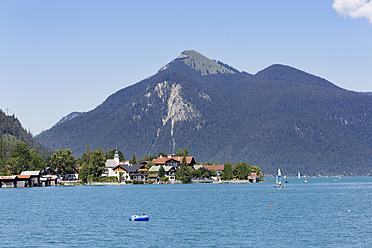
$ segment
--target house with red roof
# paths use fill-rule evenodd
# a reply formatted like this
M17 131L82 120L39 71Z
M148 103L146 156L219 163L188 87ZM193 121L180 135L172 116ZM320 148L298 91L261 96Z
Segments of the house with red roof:
M261 179L262 178L255 173L252 173L248 175L248 178L249 182L254 183L258 183Z
M221 176L219 175L223 172L224 168L224 165L203 165L203 167L209 170L213 169L216 170L217 174L217 176Z

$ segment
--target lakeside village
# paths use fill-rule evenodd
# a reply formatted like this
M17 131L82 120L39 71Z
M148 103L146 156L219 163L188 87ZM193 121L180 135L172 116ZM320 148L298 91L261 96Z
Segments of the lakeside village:
M29 170L23 171L18 175L0 176L0 188L30 187L39 187L63 185L77 185L81 184L90 185L97 185L114 184L118 185L135 184L154 184L201 183L256 183L263 180L260 168L256 166L251 166L247 163L238 163L234 166L228 162L222 165L218 164L204 164L196 163L194 157L187 154L183 156L178 156L184 154L171 154L159 153L158 157L152 156L150 160L143 161L137 164L134 153L132 160L121 162L119 158L119 154L116 149L113 159L107 159L102 168L100 168L98 177L87 174L87 169L83 167L75 167L74 165L60 166L54 169L50 167L44 167L43 169L31 171Z

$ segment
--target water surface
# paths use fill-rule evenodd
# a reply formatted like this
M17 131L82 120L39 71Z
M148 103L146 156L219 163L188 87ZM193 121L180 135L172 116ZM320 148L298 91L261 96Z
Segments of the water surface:
M372 247L372 178L307 178L308 183L304 183L303 179L291 178L285 188L274 188L272 183L244 184L217 184L94 186L28 188L0 189L0 202L1 206L0 217L0 247L225 247ZM129 222L130 215L143 213L150 215L150 222Z

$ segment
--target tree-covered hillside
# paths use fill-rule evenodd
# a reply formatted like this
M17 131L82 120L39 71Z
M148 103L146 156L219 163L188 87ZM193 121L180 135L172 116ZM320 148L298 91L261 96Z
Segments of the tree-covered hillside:
M37 138L41 143L53 149L61 147L70 148L80 157L87 144L95 148L101 146L105 150L117 147L129 158L134 152L141 157L159 151L174 153L178 147L187 146L192 150L197 161L244 162L259 166L265 174L275 173L277 167L281 168L284 173L296 175L299 170L302 174L315 175L319 174L372 175L372 98L365 94L347 91L323 79L288 66L278 65L271 66L254 75L238 71L232 67L221 62L207 61L205 57L193 51L185 51L177 58L164 67L156 74L136 84L120 90L109 97L95 109L76 117L40 134Z
M14 116L7 116L0 108L0 137L1 141L0 148L3 157L9 157L10 150L19 142L24 142L31 149L35 149L37 153L41 154L45 158L51 154L48 150L43 148L40 143L35 140L31 133L23 128L19 120Z

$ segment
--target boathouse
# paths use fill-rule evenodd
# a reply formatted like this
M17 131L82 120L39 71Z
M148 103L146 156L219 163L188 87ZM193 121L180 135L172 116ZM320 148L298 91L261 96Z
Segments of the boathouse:
M31 187L31 175L17 175L17 187Z
M0 176L0 187L5 188L12 188L17 187L17 176L13 176L15 175L11 176Z
M30 177L30 185L29 185L30 187L41 186L41 180L40 182L41 175L41 171L25 171L20 174L20 175L25 176L29 175Z

